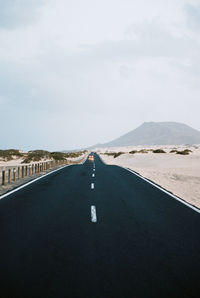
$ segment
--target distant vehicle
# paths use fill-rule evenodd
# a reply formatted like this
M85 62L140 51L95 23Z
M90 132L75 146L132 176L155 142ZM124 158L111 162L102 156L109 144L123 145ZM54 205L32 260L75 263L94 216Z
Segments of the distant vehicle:
M94 161L94 156L93 155L89 155L88 158L90 161Z

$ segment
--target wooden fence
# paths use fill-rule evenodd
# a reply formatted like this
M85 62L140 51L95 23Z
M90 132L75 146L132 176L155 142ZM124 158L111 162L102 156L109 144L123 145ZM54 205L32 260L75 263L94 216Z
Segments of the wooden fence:
M34 176L40 173L41 172L47 171L53 168L64 165L68 163L66 160L58 161L54 160L52 161L48 161L35 163L17 166L8 167L4 167L2 171L2 184L3 186L24 178L29 176L30 177Z

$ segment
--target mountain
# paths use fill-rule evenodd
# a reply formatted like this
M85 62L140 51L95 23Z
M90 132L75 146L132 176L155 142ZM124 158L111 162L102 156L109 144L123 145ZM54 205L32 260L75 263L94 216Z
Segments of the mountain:
M141 126L114 140L110 142L101 145L98 147L113 147L122 146L143 145L170 145L193 144L200 144L200 131L196 130L189 126L181 123L173 122L144 122Z

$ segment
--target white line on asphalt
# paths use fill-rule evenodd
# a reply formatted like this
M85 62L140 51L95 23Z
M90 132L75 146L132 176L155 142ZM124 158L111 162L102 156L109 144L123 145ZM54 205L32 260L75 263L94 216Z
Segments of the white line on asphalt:
M87 160L89 155L85 155L87 156L84 158L82 163L79 164L83 165Z
M44 174L44 175L34 179L35 180L31 180L31 181L26 183L11 191L5 194L0 196L0 200L20 190L33 183L43 178L64 168L69 166L73 166L71 165L67 165L65 166L64 166L55 170L52 171L46 174Z
M95 174L92 174L92 177L95 177Z
M92 170L95 171L95 168Z
M100 159L104 165L107 165L104 161L100 155L99 156Z
M132 170L128 168L123 167L118 165L115 166L117 166L128 171L137 176L143 180L157 188L163 192L167 194L171 197L175 199L181 203L192 209L197 212L200 213L200 209L190 204L173 194L169 192L163 188L159 186L152 181L151 181L140 175ZM101 160L105 165L107 165L103 160L99 154L100 161Z
M133 171L128 168L124 168L120 166L118 167L120 167L126 170L127 170L133 174L134 174L138 177L152 185L157 188L163 192L167 194L178 201L190 208L199 213L200 213L200 209L196 208L195 206L191 205L185 201L178 197L172 194L166 190L150 181L147 179L141 176L135 172Z
M91 206L91 221L93 222L97 222L96 209L96 207L95 206Z
M91 183L91 189L94 189L94 183Z

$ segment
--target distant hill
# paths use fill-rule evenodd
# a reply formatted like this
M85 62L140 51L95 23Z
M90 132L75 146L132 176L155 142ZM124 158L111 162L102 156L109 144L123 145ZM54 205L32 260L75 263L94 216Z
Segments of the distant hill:
M98 148L99 147L113 147L122 146L143 145L170 145L193 144L200 144L200 131L194 129L187 125L181 123L173 122L144 122L141 126L114 140L110 142L103 144L98 144ZM96 145L92 148L97 147Z

